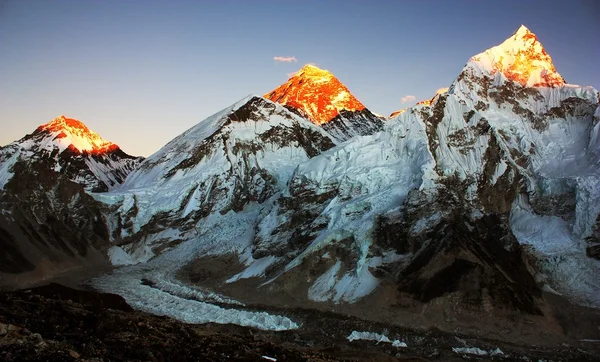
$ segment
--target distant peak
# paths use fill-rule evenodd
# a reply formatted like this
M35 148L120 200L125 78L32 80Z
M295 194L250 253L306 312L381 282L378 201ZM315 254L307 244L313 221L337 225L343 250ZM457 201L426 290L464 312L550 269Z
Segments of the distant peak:
M394 118L407 111L408 108L404 108L396 111L390 114L387 118L390 119Z
M53 120L39 127L46 130L65 129L78 129L89 133L89 130L85 124L78 120L70 118L68 118L63 115L57 117Z
M307 64L306 64L300 69L310 69L321 70L320 68L313 64L309 63Z
M332 73L327 70L322 69L314 65L310 64L307 64L299 70L293 74L291 78L299 78L297 77L308 78L319 79L323 81L326 81L332 78L335 78Z
M504 46L506 48L531 48L535 47L537 51L541 51L545 53L544 49L539 42L537 36L533 33L525 26L521 25L512 35L512 36L505 40L500 46ZM540 47L536 47L537 44Z
M492 73L499 72L503 73L505 77L524 86L535 87L551 87L563 85L565 82L561 75L556 71L551 58L547 53L535 34L530 31L526 26L521 25L512 35L501 44L471 58L471 61L480 62L478 63Z
M301 72L313 72L330 73L329 71L321 69L315 65L311 64L306 64L298 71Z
M362 111L365 107L350 92L346 86L342 83L330 72L308 63L292 76L283 84L274 90L264 95L267 99L298 110L305 114L314 123L320 125L328 122L335 118L341 110L352 111Z
M62 146L67 147L71 145L81 152L88 152L94 154L100 154L109 152L119 148L117 145L105 140L98 134L90 129L82 122L76 119L66 117L62 115L49 122L38 127L37 131L39 131L51 134L54 142Z
M524 37L528 35L529 34L533 34L525 25L521 25L513 35L513 37Z

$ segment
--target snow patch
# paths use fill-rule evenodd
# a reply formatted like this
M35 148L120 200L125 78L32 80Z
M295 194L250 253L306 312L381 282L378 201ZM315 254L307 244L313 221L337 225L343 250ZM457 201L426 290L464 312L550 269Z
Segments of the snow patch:
M121 247L117 246L111 246L108 251L108 256L110 260L111 264L116 266L127 265L131 265L135 263L131 256L124 251Z
M379 282L369 271L367 267L358 268L354 271L349 271L339 278L339 274L342 264L341 260L337 260L335 264L328 270L316 279L312 286L308 289L308 298L314 301L323 302L331 300L335 303L346 302L352 303L369 294L378 286Z
M477 347L454 347L452 348L453 352L460 354L469 354L481 356L504 356L504 353L498 348L489 351L483 350Z
M386 336L382 334L372 332L368 332L352 331L350 335L346 339L351 342L357 340L366 340L375 341L378 343L382 342L385 343L391 343L393 347L402 348L407 347L406 343L399 340L391 340Z
M263 258L251 261L251 264L243 271L233 276L226 281L226 283L232 283L237 281L241 279L264 276L266 269L278 260L278 258L274 256L268 256Z
M341 262L339 259L330 269L317 278L313 284L308 291L308 298L314 301L324 302L334 297L333 291L337 279L337 275L341 267Z

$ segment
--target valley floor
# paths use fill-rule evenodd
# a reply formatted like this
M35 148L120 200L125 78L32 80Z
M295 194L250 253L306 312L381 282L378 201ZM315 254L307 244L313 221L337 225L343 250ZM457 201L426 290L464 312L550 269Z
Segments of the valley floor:
M302 285L299 281L286 279L265 285L262 278L247 278L227 283L229 277L245 269L235 254L199 258L193 242L175 251L165 253L147 263L113 268L103 267L87 273L68 273L53 280L72 289L57 284L11 292L0 292L0 361L7 361L214 361L451 361L456 360L597 361L600 354L600 310L574 306L563 298L550 294L544 296L544 316L469 310L448 295L422 306L401 298L391 282L387 287L384 282L376 292L353 304L318 303L309 300L307 290L286 290L286 285Z
M288 315L301 323L302 327L295 330L276 332L230 325L210 324L197 325L183 323L170 318L157 316L131 309L119 296L88 291L80 291L53 284L44 287L0 294L0 359L4 361L187 361L424 361L431 360L456 361L465 359L510 361L515 360L592 361L597 359L600 348L598 343L588 342L588 349L581 346L527 347L440 332L436 330L420 331L388 326L338 314L296 308L288 311ZM377 330L390 336L402 336L407 347L389 343L379 335L379 341L368 340L348 341L349 331ZM362 333L352 333L360 337Z

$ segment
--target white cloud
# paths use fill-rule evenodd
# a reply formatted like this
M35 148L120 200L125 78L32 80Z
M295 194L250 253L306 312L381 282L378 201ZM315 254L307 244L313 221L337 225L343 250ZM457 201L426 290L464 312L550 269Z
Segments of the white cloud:
M285 63L297 62L297 60L294 56L288 57L276 56L272 59L277 62L287 62Z
M436 94L441 94L446 93L449 89L448 87L445 87L437 89L435 94L438 95Z
M416 100L416 97L412 95L407 95L401 98L402 103L404 103L411 102Z

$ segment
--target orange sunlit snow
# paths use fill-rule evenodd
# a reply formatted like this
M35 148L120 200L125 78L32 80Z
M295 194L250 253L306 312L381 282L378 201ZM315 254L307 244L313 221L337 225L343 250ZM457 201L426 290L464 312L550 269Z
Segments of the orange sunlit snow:
M556 71L551 58L538 40L537 36L530 31L525 26L521 26L513 35L500 45L492 48L472 58L472 60L480 62L485 62L490 66L492 70L502 72L505 77L524 86L535 87L548 87L563 86L565 82L561 75Z
M365 109L365 106L353 96L345 85L335 78L332 73L312 65L306 65L291 77L288 81L271 92L264 95L265 98L302 111L307 114L311 121L319 125L329 122L338 115L341 110L358 111Z
M36 131L45 131L56 134L55 139L60 139L70 137L70 140L75 148L81 152L84 152L92 154L104 154L119 149L118 145L105 140L95 132L90 130L85 124L75 119L67 118L64 115L56 118L52 121L46 124L39 126Z

